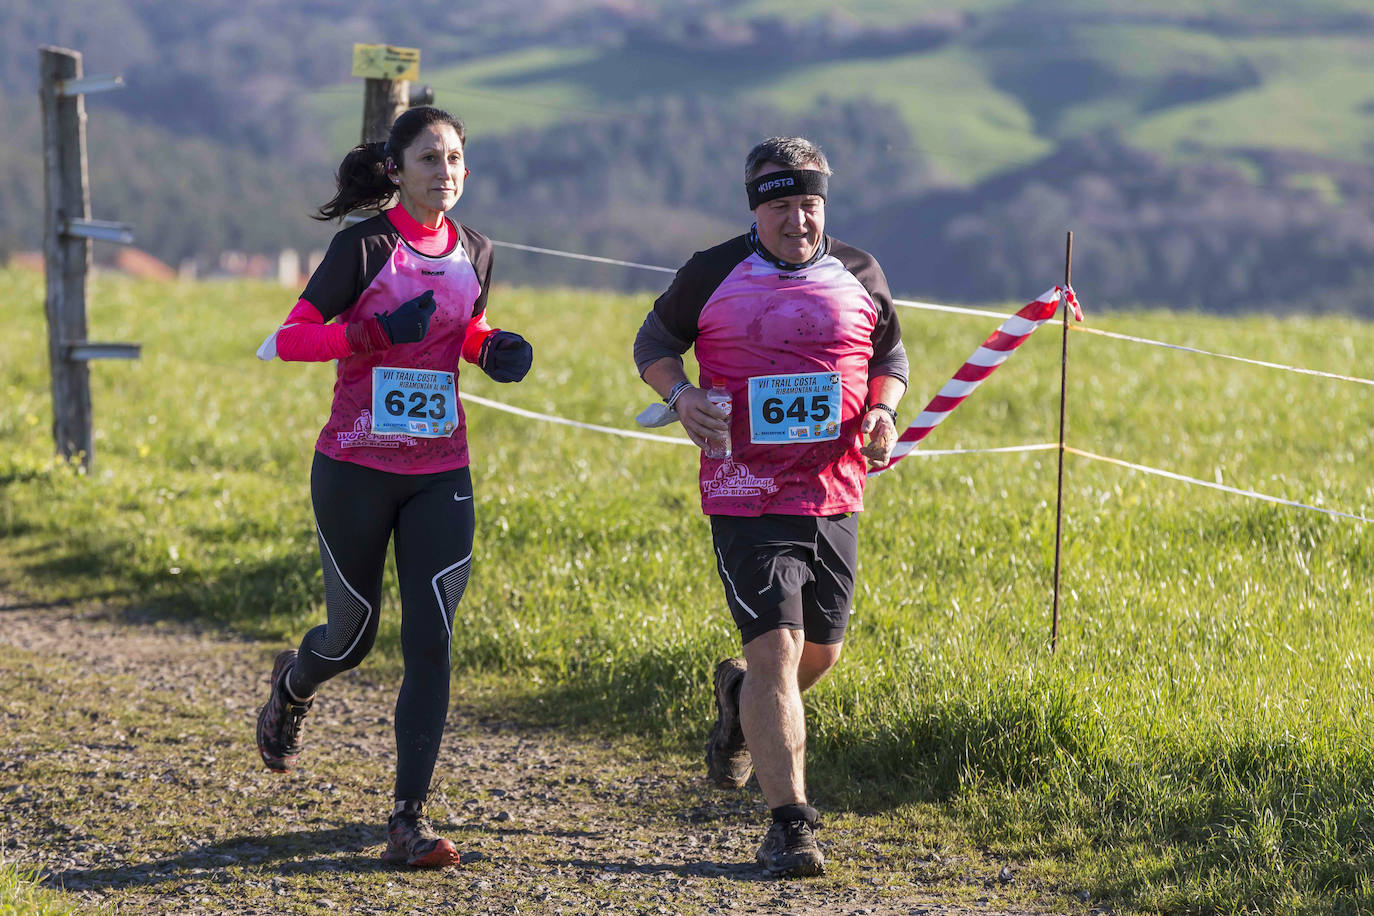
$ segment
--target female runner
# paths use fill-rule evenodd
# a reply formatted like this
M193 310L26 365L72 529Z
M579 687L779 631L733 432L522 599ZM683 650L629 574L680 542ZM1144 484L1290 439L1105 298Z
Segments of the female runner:
M261 346L259 357L338 362L331 415L316 443L311 476L311 493L323 571L327 621L306 633L298 649L281 651L272 668L270 697L257 718L257 743L265 766L282 772L293 768L300 752L300 728L320 684L363 661L375 641L386 547L393 536L402 610L401 637L405 673L394 712L397 755L395 791L384 861L419 867L453 866L460 860L453 843L437 834L423 813L448 710L452 621L467 583L472 560L474 512L464 413L457 386L460 355L500 382L520 381L531 366L533 348L517 334L488 327L485 312L492 268L491 243L483 235L444 216L461 197L466 176L463 122L443 110L422 106L399 116L385 142L355 147L337 171L338 194L320 209L318 219L342 218L353 210L390 208L339 232L283 325Z

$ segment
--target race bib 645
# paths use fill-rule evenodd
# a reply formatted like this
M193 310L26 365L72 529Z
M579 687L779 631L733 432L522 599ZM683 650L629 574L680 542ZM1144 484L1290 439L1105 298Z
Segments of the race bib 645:
M758 444L776 444L827 441L839 436L842 387L838 371L753 377L749 379L750 442Z

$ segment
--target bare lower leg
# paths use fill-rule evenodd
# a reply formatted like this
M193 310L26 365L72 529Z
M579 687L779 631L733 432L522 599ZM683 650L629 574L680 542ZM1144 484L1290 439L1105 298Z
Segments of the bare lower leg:
M804 772L805 724L798 672L803 653L803 635L801 631L782 629L762 634L743 646L748 668L740 693L741 723L761 790L770 808L806 802Z
M808 690L823 678L839 659L843 643L823 644L804 642L797 674L798 687L801 692Z

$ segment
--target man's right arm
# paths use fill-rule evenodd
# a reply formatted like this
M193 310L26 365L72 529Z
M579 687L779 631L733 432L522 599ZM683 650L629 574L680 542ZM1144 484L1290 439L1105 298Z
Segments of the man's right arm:
M672 403L688 436L701 448L709 438L721 438L728 434L728 421L724 413L707 401L704 391L689 384L680 357L695 343L699 317L706 303L729 274L751 252L746 235L741 235L725 243L695 254L676 274L668 289L657 299L642 325L635 341L634 354L641 378L667 401L681 385Z
M707 401L704 391L691 385L686 376L680 354L690 347L668 331L652 310L646 318L635 340L634 353L643 380L665 401L674 396L673 405L688 436L699 447L704 447L708 438L723 438L728 431L728 422L723 414Z

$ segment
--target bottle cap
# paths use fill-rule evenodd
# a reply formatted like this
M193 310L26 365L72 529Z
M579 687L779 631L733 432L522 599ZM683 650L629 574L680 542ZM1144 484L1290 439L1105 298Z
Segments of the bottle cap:
M712 377L712 387L725 388L726 386L726 380L721 377Z

